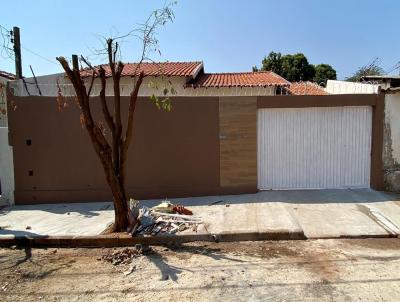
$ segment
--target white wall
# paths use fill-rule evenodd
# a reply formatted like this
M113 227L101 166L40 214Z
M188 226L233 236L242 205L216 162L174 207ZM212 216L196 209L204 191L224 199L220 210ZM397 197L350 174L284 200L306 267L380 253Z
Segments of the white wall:
M395 94L385 94L385 122L390 128L390 133L391 149L392 157L394 161L394 164L400 165L400 93Z
M384 148L383 157L385 176L385 186L386 190L400 192L400 93L394 94L385 94L385 116L384 139Z
M14 204L14 179L13 156L12 147L9 146L8 137L8 132L7 115L2 115L0 122L0 183L2 192L0 198L0 205L10 204ZM5 85L3 91L0 91L0 106L6 108L6 96ZM0 78L1 83L5 84L9 80L2 78Z
M366 83L359 83L343 81L332 80L328 80L327 82L326 91L331 94L369 94L378 93L378 89L379 85L370 84Z
M8 141L8 127L0 127L0 176L1 188L2 194L0 198L0 205L9 204L14 204L14 177L13 158L12 147L9 146Z

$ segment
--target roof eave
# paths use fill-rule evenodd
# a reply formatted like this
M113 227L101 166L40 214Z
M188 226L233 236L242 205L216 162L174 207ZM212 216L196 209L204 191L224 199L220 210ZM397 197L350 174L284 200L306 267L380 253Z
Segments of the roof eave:
M204 67L203 62L200 62L197 67L193 70L191 77L192 80L196 79L196 78L203 69L204 72Z

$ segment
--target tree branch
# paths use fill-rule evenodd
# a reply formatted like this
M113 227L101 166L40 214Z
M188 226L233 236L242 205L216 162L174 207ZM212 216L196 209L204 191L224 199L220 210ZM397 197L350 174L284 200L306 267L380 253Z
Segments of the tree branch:
M84 62L93 72L92 73L91 82L87 93L90 98L90 96L91 92L93 87L96 74L98 73L94 67L81 55L80 60Z
M144 73L145 72L141 71L136 82L133 90L130 95L130 99L128 115L127 125L125 137L122 145L120 159L121 157L121 179L123 185L125 180L124 164L126 160L129 147L132 140L133 130L133 119L137 101L138 97L138 93L144 77Z
M94 70L92 73L91 81L88 91L88 96L89 98L94 84L95 76L96 74Z
M113 61L116 62L116 57L118 49L118 45L119 45L117 41L115 44L113 55Z
M115 127L114 123L107 104L105 92L106 90L106 80L105 71L103 67L100 67L99 72L100 77L101 81L101 86L100 97L102 108L103 114L105 118L107 124L112 134L114 137Z
M113 39L107 39L107 47L109 63L113 80L114 100L114 123L115 129L113 137L113 158L114 170L118 176L120 172L120 156L119 145L121 141L122 129L121 112L120 83L120 79L124 66L123 62L118 62L116 69L114 64L116 64L114 60L115 56L114 48Z
M84 119L84 123L87 130L90 136L95 147L96 152L100 156L106 152L110 149L110 147L100 128L94 123L90 107L89 98L86 91L86 88L80 76L80 71L76 69L71 70L68 63L65 58L61 57L55 58L58 60L64 69L68 77L72 83L74 87L77 97Z

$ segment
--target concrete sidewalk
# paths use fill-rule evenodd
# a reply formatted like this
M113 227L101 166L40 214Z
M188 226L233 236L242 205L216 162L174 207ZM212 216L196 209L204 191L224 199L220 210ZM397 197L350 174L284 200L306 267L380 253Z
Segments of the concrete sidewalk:
M112 203L106 202L97 202L95 203L76 203L31 205L23 206L17 206L5 208L0 211L0 238L8 238L29 236L30 237L53 236L92 236L99 235L109 225L114 222L114 215Z
M302 190L280 191L262 191L255 194L250 194L171 199L174 204L178 202L197 211L196 215L200 215L209 225L208 230L212 233L218 234L241 233L256 233L263 234L279 232L296 237L303 231L305 238L344 238L377 237L391 237L400 235L400 195L384 193L368 189L349 189L345 190L332 189L328 190ZM154 206L159 200L143 201L148 206Z
M296 191L264 191L256 194L170 199L174 203L179 203L192 209L195 215L203 217L204 225L198 232L186 231L176 235L168 236L168 240L183 238L187 241L204 240L236 241L243 240L294 239L317 238L331 238L394 237L400 235L400 202L398 196L366 189L356 190L318 190ZM112 203L81 203L79 204L60 204L29 206L17 206L0 210L0 238L10 238L52 236L65 236L74 237L99 235L114 219ZM160 200L148 200L140 203L150 207L160 202Z

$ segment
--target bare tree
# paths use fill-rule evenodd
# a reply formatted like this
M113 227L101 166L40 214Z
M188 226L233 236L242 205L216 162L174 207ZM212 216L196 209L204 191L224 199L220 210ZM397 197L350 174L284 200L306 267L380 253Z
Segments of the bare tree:
M366 65L359 68L358 69L354 74L344 80L354 82L359 82L365 76L383 75L384 71L380 64L380 59L378 58L373 58L371 62Z
M125 35L118 37L106 39L103 53L107 55L108 64L94 67L81 55L81 61L88 66L84 70L80 70L77 55L72 55L72 70L64 56L57 58L73 86L81 113L81 120L89 135L96 154L100 160L109 186L112 192L115 212L114 231L125 231L133 218L133 224L137 217L131 217L128 210L126 186L126 165L129 147L132 140L134 116L137 103L139 90L146 75L141 67L142 62L149 60L148 54L157 49L158 41L155 34L159 27L174 19L174 15L171 7L173 3L167 5L151 14L147 21ZM130 93L129 106L125 124L126 128L124 132L121 114L121 99L120 80L125 65L117 59L120 48L119 40L131 36L139 37L142 44L141 57L136 67L136 76L133 80L132 89ZM99 95L103 115L111 135L109 142L105 135L105 127L101 122L95 121L92 113L90 97L96 79L100 80L101 87ZM113 94L111 98L113 107L111 111L107 102L106 95L107 79L110 75L112 79ZM151 99L161 109L170 110L169 98L159 99L153 95ZM88 87L84 81L91 76Z

